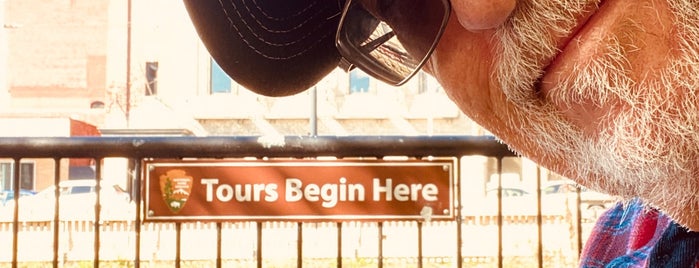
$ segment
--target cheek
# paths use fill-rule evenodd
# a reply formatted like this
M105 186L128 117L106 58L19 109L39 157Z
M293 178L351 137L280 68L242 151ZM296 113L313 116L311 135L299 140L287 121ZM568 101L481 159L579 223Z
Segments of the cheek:
M485 120L493 115L491 105L500 100L501 93L498 86L491 82L492 54L488 40L493 40L492 33L486 32L475 33L466 30L455 20L451 20L443 37L426 66L426 70L436 78L449 96L460 108L465 114L477 121Z
M492 45L489 40L493 40L493 31L484 31L476 33L464 29L453 16L452 16L440 41L427 64L425 65L424 70L434 76L446 90L451 91L479 88L481 90L487 90L491 88L489 79L492 67Z

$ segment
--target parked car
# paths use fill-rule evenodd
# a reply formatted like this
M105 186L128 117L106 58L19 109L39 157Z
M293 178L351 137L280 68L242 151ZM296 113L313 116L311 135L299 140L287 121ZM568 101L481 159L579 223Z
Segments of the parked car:
M569 180L558 180L554 181L550 181L542 185L542 196L549 198L564 198L573 199L577 198L577 192L580 188L580 198L582 217L586 220L595 220L604 211L610 208L617 200L613 197L606 194L590 190L584 187L580 186L574 182Z
M14 191L12 190L3 190L5 191L0 191L0 204L4 206L5 205L9 202L9 201L14 200ZM20 189L20 197L35 195L36 193L35 191Z
M602 212L608 209L616 202L615 198L609 195L593 191L580 186L574 182L569 180L557 180L543 183L542 187L541 196L542 201L541 212L544 215L564 215L567 213L574 213L577 208L577 190L580 189L581 216L583 221L593 221L597 219ZM533 215L537 213L536 198L535 192L531 192L516 186L501 187L502 193L503 213L509 215ZM486 199L478 205L478 209L471 209L472 213L480 213L486 215L492 214L497 212L497 188L491 188L486 191L485 195Z
M70 180L59 182L59 192L60 196L59 203L60 220L95 220L96 186L96 180L87 179L85 180ZM129 194L118 185L101 181L100 204L101 206L100 219L104 221L121 220L129 220L134 218L135 205L130 199ZM19 219L23 221L46 221L54 219L55 195L55 186L52 185L34 195L19 198ZM10 200L5 207L14 207L14 200Z
M534 195L528 192L528 191L517 186L504 186L500 188L502 201L502 215L536 215L536 209ZM469 216L493 216L498 215L498 188L488 188L485 192L485 194L482 199L478 198L473 198L466 202L462 211L462 215Z
M503 198L508 197L517 197L529 195L529 194L530 193L525 190L518 188L504 187L499 189L501 189L501 195ZM498 188L493 188L486 191L486 197L497 197Z

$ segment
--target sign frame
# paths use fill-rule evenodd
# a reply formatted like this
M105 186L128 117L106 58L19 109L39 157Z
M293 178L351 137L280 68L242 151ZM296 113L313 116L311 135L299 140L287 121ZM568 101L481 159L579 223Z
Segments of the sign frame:
M371 221L415 220L419 221L442 220L454 220L456 216L456 201L459 173L457 157L429 157L421 159L396 160L386 159L364 159L358 158L334 160L298 159L286 160L282 159L266 160L225 159L205 160L158 159L144 160L142 164L143 185L144 221L187 222L198 221ZM165 170L197 170L201 172L227 168L240 170L250 169L260 174L268 174L287 169L298 170L305 169L332 173L336 170L344 171L353 170L370 174L376 170L383 172L397 171L397 174L429 174L439 168L447 175L439 175L438 181L425 180L423 184L405 182L401 187L411 190L402 196L390 187L398 187L403 178L397 179L395 185L392 178L373 178L373 185L365 196L377 197L376 189L380 188L385 190L378 195L385 194L383 203L398 202L399 197L411 198L401 204L414 210L423 205L419 212L407 214L395 213L376 214L370 213L298 213L281 214L277 212L273 213L253 215L237 214L180 214L192 200L185 200L180 203L173 202L173 206L168 205L169 212L163 209L165 192L161 176L189 177L185 175L163 175ZM265 198L273 197L272 191L267 192L260 187L258 201L245 204L260 207L285 205L291 203L283 199L281 204L268 204L263 202ZM211 198L212 194L221 194L214 187L222 185L221 180L208 180L204 182L202 176L198 183L207 187L207 198ZM339 178L341 189L347 189L351 183L361 186L366 186L366 177L363 185L356 179L348 176ZM175 185L185 191L188 186L190 192L197 179L193 178L192 182ZM282 178L286 181L285 189L286 195L277 191L277 197L281 199L288 198L287 186L292 178ZM426 200L439 199L439 204L426 202L416 203L419 198ZM310 207L317 207L317 204L310 204L308 200L302 200L300 204ZM233 181L229 178L223 181L229 183ZM313 212L325 211L317 208ZM382 201L369 200L378 204ZM243 206L243 204L233 203L233 205ZM373 209L382 206L369 206ZM352 196L347 192L345 198ZM198 203L192 206L203 206ZM272 180L280 182L282 179ZM172 187L172 180L168 185ZM440 200L446 196L447 200ZM311 186L309 182L305 187ZM394 206L383 205L390 208Z

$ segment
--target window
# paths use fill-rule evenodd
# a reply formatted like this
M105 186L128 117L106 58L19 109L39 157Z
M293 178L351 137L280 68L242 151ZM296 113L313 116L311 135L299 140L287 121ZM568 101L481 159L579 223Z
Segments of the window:
M34 183L35 171L34 163L20 163L20 189L33 190ZM14 164L9 162L0 163L0 185L2 188L1 190L13 190L13 168Z
M418 93L420 94L425 93L428 91L428 87L427 82L428 84L425 73L421 71L413 78L416 79L418 84Z
M147 96L156 95L157 93L157 80L158 62L146 62L146 74L145 72L147 84L146 85L146 90L145 95Z
M221 93L231 93L231 84L232 80L230 78L212 58L210 61L211 78L210 76L210 94Z
M439 92L441 87L438 82L434 78L423 71L420 71L413 79L417 80L418 87L418 93L422 94L423 93L429 93L427 92L435 93Z
M70 193L71 194L75 194L90 193L94 192L94 187L92 186L75 186L71 188Z
M2 190L7 190L12 189L11 185L12 179L12 164L10 163L0 163L0 181L2 188Z
M93 109L104 109L105 107L105 103L101 101L93 101L92 103L91 101L90 108Z
M369 76L360 70L356 68L349 73L350 85L350 94L355 93L365 93L369 92L370 79Z

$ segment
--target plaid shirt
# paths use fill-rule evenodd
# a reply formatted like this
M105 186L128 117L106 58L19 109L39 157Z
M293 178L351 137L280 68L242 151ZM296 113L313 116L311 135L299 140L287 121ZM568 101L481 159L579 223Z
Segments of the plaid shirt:
M580 267L692 267L699 268L699 232L690 232L675 223L667 216L655 210L644 207L641 201L633 200L624 204L619 204L600 217L586 244L581 257Z

